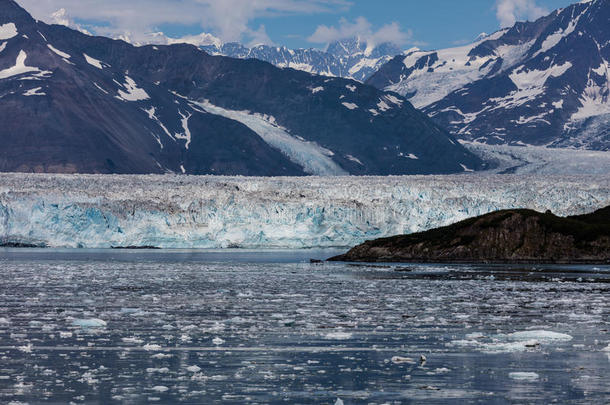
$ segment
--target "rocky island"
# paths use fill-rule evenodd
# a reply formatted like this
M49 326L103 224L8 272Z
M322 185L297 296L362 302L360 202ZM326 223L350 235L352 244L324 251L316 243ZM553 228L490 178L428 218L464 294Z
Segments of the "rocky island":
M504 210L465 220L449 226L414 234L391 237L366 242L352 249L348 253L329 259L329 261L370 262L438 262L485 263L550 263L565 264L569 263L610 264L610 206L590 214L570 217L558 217L549 211L542 213L525 209Z

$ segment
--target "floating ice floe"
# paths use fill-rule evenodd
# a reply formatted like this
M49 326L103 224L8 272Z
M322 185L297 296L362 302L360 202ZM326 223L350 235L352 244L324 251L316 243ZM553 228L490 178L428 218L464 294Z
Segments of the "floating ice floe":
M146 371L147 373L152 374L164 374L169 373L170 369L166 367L161 367L163 368L147 368Z
M202 370L201 369L201 368L195 365L185 368L190 372L196 373Z
M122 341L125 343L135 344L139 344L143 343L143 340L140 339L135 337L130 337L126 338L122 338Z
M522 341L537 340L541 342L569 341L573 339L573 337L566 334L543 330L532 330L530 331L524 331L512 333L508 335L508 339L514 341Z
M509 378L516 380L525 381L535 381L539 379L539 375L537 373L531 372L513 372L509 373Z
M532 330L530 331L523 331L507 334L503 334L492 336L486 340L482 340L486 337L481 334L474 333L467 336L468 339L462 340L454 340L447 346L470 347L485 353L500 353L521 352L537 348L544 344L555 344L565 342L572 340L572 336L565 334L550 331L540 330Z
M414 364L417 362L412 358L398 356L394 356L391 360L394 364L403 364L405 363L410 364Z
M225 342L226 341L218 337L217 337L212 340L212 343L217 346L223 345Z
M325 335L325 339L332 340L346 340L351 339L353 335L352 333L342 332L332 332Z
M100 319L94 318L90 318L92 319L76 319L71 323L75 326L77 326L83 328L99 328L106 327L108 323Z

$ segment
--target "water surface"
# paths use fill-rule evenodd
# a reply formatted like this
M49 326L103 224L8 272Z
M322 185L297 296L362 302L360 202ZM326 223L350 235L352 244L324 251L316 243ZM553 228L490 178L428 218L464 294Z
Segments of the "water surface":
M551 266L389 265L309 264L309 259L331 257L337 251L200 251L0 250L0 403L225 403L334 403L340 398L345 404L460 403L610 403L610 266Z

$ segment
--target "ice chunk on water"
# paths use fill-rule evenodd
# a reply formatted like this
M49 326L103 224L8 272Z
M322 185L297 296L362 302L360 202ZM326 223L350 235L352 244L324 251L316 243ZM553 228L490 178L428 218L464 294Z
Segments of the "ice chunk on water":
M412 358L397 356L393 356L395 357L392 357L391 361L396 364L404 364L402 363L414 364L416 363L414 359Z
M537 373L531 372L512 372L508 374L510 378L515 380L530 381L534 381L539 379L539 375Z
M325 335L325 338L329 340L347 340L352 338L352 333L342 332L332 332Z
M219 346L225 343L225 340L222 339L218 337L215 337L212 341L213 344L217 346Z
M99 328L106 327L108 323L103 320L95 318L90 318L92 319L76 319L71 323L75 326L78 326L82 328Z
M533 330L529 331L525 331L512 333L508 335L508 339L514 341L526 341L535 340L543 342L569 341L573 339L572 336L566 334L543 330Z

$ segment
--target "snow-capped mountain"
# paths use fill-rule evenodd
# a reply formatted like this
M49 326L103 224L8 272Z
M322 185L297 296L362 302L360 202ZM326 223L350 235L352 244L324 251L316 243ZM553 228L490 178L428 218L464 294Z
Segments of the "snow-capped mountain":
M201 46L205 51L211 54L243 59L258 59L271 63L280 68L291 68L325 76L342 77L360 81L364 81L395 56L401 53L401 49L391 43L386 43L375 46L370 45L365 41L358 38L354 38L331 43L326 50L311 49L289 49L285 47L277 47L265 45L260 45L249 48L238 43L217 43Z
M475 43L462 47L433 51L410 50L392 60L371 77L367 83L402 94L459 138L493 144L527 144L609 150L610 144L610 0L587 0L559 10L534 22L517 23L512 27L478 39Z
M306 175L448 173L480 168L482 162L402 97L350 80L317 76L289 69L280 69L264 62L212 56L192 45L182 44L167 46L154 45L135 47L123 41L90 36L63 26L45 24L35 20L12 0L0 0L0 171L108 173L163 173L269 175Z

